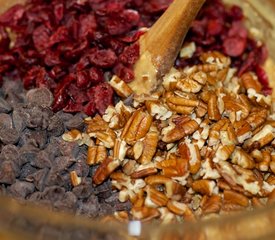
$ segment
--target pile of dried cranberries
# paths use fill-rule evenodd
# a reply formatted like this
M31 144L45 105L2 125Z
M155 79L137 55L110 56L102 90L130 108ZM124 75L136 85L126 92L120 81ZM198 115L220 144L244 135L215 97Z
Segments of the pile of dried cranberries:
M53 110L57 111L62 109L66 112L84 112L90 116L97 112L103 114L108 105L113 104L114 96L112 88L106 83L114 73L127 82L131 81L134 77L132 67L139 56L139 45L135 43L143 33L142 27L150 27L170 4L173 0L34 0L30 0L24 5L16 5L0 16L0 75L22 79L25 89L44 86L53 91L54 97ZM221 0L208 0L193 25L186 40L195 42L197 46L193 59L187 61L179 58L176 63L177 68L198 62L200 53L206 50L218 50L233 58L232 65L238 67L240 74L249 70L255 70L263 84L267 93L269 89L266 75L260 66L268 56L264 45L258 46L256 42L248 37L247 31L242 24L243 15L241 9L235 6L229 9L225 8Z

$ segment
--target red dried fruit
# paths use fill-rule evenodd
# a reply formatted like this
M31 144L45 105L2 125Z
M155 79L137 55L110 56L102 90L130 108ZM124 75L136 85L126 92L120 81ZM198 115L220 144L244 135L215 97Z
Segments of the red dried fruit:
M220 34L223 28L223 22L219 19L214 19L212 20L210 19L207 24L207 33L213 36Z
M79 19L80 23L79 34L79 38L82 38L88 36L92 36L97 27L96 19L94 15L92 14L88 14L86 15L81 15Z
M100 50L98 49L93 50L88 56L91 63L99 67L104 68L108 68L112 67L116 63L117 59L115 52L110 49L104 49Z
M134 78L134 74L133 69L130 69L132 68L126 66L121 63L120 63L116 65L113 70L116 75L118 76L127 83L131 82Z
M237 57L243 54L244 51L246 46L246 39L238 37L232 37L225 39L225 41L223 43L223 50L228 56L233 57Z
M113 104L113 98L114 92L110 85L107 83L101 83L96 86L92 87L87 93L89 98L94 101L96 110L102 115L103 115L106 109L109 105Z
M119 57L119 59L122 63L126 64L130 64L132 65L138 60L139 56L139 50L140 52L139 44L132 44L131 46L125 47L123 52L122 53Z

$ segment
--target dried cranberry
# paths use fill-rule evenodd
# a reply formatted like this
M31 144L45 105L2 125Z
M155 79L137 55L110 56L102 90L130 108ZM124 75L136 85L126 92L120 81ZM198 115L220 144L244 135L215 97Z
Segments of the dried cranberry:
M229 56L233 57L237 57L241 55L244 51L246 46L246 39L238 37L230 37L232 38L227 38L223 43L223 49L225 53Z
M120 63L116 65L113 70L115 74L125 81L125 82L129 83L130 82L134 79L134 73L132 69L126 66L121 63Z
M88 95L90 99L94 101L95 105L97 111L102 115L104 114L107 107L113 103L113 94L114 94L113 90L108 83L102 83L98 85L93 87L88 91Z
M88 55L88 56L91 63L99 67L106 68L112 67L116 62L117 61L117 57L114 51L110 49L103 49L101 50L97 49Z
M262 67L258 65L256 65L255 68L254 68L260 82L266 90L267 89L269 88L269 81L268 77L266 73Z
M119 59L122 63L129 64L133 65L138 59L139 57L139 53L140 47L139 49L139 44L132 44L131 46L125 47L123 52L119 57Z
M95 85L99 83L104 81L104 76L103 71L98 68L94 67L93 67L89 69L89 75L91 84Z
M82 38L87 36L88 35L92 35L95 30L96 30L97 26L96 19L94 15L92 14L88 14L86 15L81 15L79 20L80 22L79 37Z
M42 25L41 25L35 29L33 33L33 40L35 48L39 51L41 51L48 47L49 46L50 38L50 31L46 26Z
M94 114L96 111L96 109L94 101L91 101L85 105L83 110L84 112L85 113L89 116L95 115Z

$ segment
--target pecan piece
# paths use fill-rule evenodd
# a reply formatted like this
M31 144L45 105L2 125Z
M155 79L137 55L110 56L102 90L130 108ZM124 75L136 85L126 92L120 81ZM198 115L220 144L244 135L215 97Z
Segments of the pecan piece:
M111 157L107 157L100 165L97 169L92 179L93 179L93 183L96 185L98 185L102 183L104 181L110 176L112 172L114 172L116 168L117 168L121 165L121 161L117 160L119 159L114 159Z
M146 207L134 207L131 209L131 213L134 219L145 221L147 221L160 217L160 213L156 208Z
M192 183L192 189L197 192L203 195L207 194L205 195L211 196L216 189L215 190L216 185L214 181L204 179L202 180L197 180Z
M100 131L104 131L108 129L108 123L103 120L101 116L97 114L94 118L89 117L84 119L84 121L87 125L87 129L86 132L89 133Z
M218 105L217 102L217 96L213 94L213 95L210 96L208 103L208 116L210 120L212 120L217 121L221 119L221 115L217 106Z
M133 92L131 88L121 79L118 76L114 75L110 81L109 82L109 83L117 94L119 96L123 98L126 98L130 96Z
M151 132L147 133L143 141L143 149L141 157L137 160L142 164L146 164L152 161L153 157L155 154L157 149L159 138L159 133L154 131L149 131Z
M149 113L145 112L142 111L142 109L138 109L140 110L135 111L130 118L126 124L121 134L121 139L126 141L129 145L133 145L136 141L144 137L147 133L151 126L152 122L152 117Z
M165 128L163 128L162 133L162 141L168 143L172 143L183 138L184 137L190 135L196 131L199 127L199 124L194 120L187 120L190 118L184 117L183 116L182 120L173 125L173 124Z
M166 206L168 201L168 199L165 195L165 194L157 190L150 186L147 186L145 189L146 193L147 193L144 204L148 207L159 207Z
M262 85L259 81L256 75L251 72L246 72L248 73L244 73L241 77L241 81L246 90L251 89L249 88L253 88L256 92L260 93L262 89Z
M231 190L224 190L223 197L224 195L224 201L227 203L236 204L241 206L246 207L249 205L249 201L247 197L241 194Z
M81 184L81 177L78 177L77 173L75 172L77 171L73 171L71 172L70 173L70 177L72 185L75 187Z
M89 148L88 146L87 159L86 161L88 165L93 165L99 163L100 163L107 158L107 151L105 147L103 146L90 146Z
M82 135L80 131L76 129L74 129L72 130L67 132L62 135L62 139L65 141L69 142L73 142L78 141L82 139Z
M184 203L179 202L174 200L169 200L167 204L167 208L172 212L177 215L183 216L185 220L194 221L195 219L195 217L191 209Z
M204 215L212 213L219 213L220 209L221 211L222 204L222 200L220 196L218 195L213 195L209 197L207 197L206 201L203 202L201 206L202 207L202 211Z

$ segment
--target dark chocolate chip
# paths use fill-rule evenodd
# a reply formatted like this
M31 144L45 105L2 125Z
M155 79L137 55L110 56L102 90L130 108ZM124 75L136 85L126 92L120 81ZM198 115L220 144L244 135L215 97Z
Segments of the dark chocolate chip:
M34 192L35 188L34 184L29 182L16 180L16 182L10 186L9 190L9 194L14 197L19 198L26 198L26 196Z
M62 135L64 133L65 129L63 121L56 115L55 115L51 117L50 122L47 129L48 133L49 138L50 137L53 136L57 137Z
M52 105L53 101L53 96L50 90L46 88L42 87L43 88L38 88L29 90L26 94L26 98L27 102L35 105L46 106L50 107Z
M8 113L12 111L12 108L10 104L1 97L0 100L0 113Z
M19 174L19 169L15 163L11 161L5 161L1 163L0 168L0 183L11 184L15 183L16 178Z

